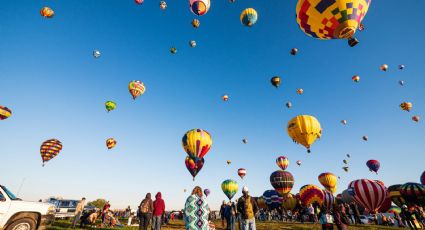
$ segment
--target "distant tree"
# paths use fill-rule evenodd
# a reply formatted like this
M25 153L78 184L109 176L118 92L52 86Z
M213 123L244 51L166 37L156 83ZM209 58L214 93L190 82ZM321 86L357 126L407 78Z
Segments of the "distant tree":
M91 206L95 206L97 208L102 209L107 202L107 200L103 199L97 199L94 201L92 201L87 204L87 205Z

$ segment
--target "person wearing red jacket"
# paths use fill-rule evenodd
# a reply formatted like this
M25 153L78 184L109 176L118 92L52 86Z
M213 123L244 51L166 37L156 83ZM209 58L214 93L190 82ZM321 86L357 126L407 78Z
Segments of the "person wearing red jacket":
M160 230L161 228L161 223L162 215L164 214L165 210L165 203L163 199L162 200L162 196L161 192L158 192L155 197L156 198L154 202L153 203L154 210L153 211L153 217L151 229L154 230Z

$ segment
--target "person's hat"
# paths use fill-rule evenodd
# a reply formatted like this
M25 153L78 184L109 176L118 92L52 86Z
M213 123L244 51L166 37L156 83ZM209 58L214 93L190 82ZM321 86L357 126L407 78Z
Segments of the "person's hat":
M248 192L248 190L249 192L248 187L244 186L242 190L242 192Z

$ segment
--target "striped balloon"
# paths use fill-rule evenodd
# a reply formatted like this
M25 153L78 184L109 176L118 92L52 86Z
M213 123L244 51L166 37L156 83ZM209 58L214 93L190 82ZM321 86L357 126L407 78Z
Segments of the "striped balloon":
M397 185L392 185L388 187L388 189L389 195L393 203L397 205L398 207L402 207L406 202L402 196L401 197L400 189L402 185L400 184L395 184Z
M305 186L301 187L299 194L300 195L300 199L304 205L309 205L315 203L319 203L317 204L322 205L324 200L324 194L322 190L318 186L312 185L303 185Z
M276 163L278 166L279 167L283 170L286 170L288 168L289 164L289 160L288 158L284 156L281 156L276 159Z
M192 129L185 133L185 134L182 139L182 145L187 154L191 157L198 160L199 159L204 157L209 151L211 147L212 143L212 139L210 133L202 129Z
M324 197L323 202L323 204L326 208L330 209L332 208L334 203L335 203L335 198L332 193L326 190L323 190Z
M138 81L134 80L130 82L128 86L129 91L133 98L134 101L135 99L143 94L145 94L144 93L146 89L143 83L140 81Z
M400 187L400 192L402 197L406 200L408 205L416 205L425 206L425 186L421 185L422 184L410 182L405 184Z
M424 171L421 176L420 179L422 185L425 185L425 171Z
M273 172L270 176L270 182L271 184L278 193L282 196L289 193L292 189L294 184L294 179L293 175L289 172L287 171L280 170Z
M246 173L246 169L243 168L239 168L238 170L238 174L241 178L242 180L244 178L247 172Z
M268 190L263 193L263 198L265 199L266 205L267 205L269 209L275 209L281 206L283 199L279 194L277 191L273 190Z
M43 165L43 167L45 163L57 156L62 149L62 144L59 140L55 139L51 139L42 143L40 150L41 157L42 157Z
M371 212L376 212L379 208L384 202L387 195L387 189L382 185L372 180L366 179L362 179L353 181L349 184L348 188L354 188L354 200L359 204L366 208Z
M223 181L221 185L222 190L229 199L230 200L232 199L237 192L238 190L238 183L236 181L228 179L228 180Z
M4 120L8 118L12 115L12 111L8 108L3 106L0 106L0 120Z

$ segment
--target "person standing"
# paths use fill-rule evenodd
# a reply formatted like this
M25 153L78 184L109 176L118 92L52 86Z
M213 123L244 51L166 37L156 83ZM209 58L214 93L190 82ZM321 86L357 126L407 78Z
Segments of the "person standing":
M187 199L185 203L184 214L184 218L186 230L209 230L209 223L208 218L210 210L208 204L206 200L203 196L202 187L196 186L193 190L191 195Z
M225 229L225 224L224 226L225 220L225 215L226 203L224 200L220 208L220 215L222 228Z
M333 225L334 221L332 216L325 207L322 207L321 211L319 215L319 221L322 226L322 230L333 230Z
M147 193L145 199L140 203L139 210L139 219L140 221L139 226L139 230L147 230L149 224L152 217L153 209L153 203L151 197L151 193Z
M255 217L256 212L257 214L258 208L256 201L247 193L249 193L248 189L245 185L242 190L243 195L239 199L237 205L237 211L241 213L242 221L242 229L245 230L256 230Z
M339 206L335 203L333 206L333 218L336 226L338 230L346 230L348 229L349 221L345 213L345 209L343 212L341 208L342 207L344 206Z
M84 211L85 202L86 198L83 197L78 203L76 207L75 213L73 214L75 215L72 223L72 228L75 228L76 225L80 219L83 211Z
M162 196L161 192L158 192L155 197L155 201L153 203L153 212L152 225L151 229L154 230L160 230L161 228L161 221L163 214L164 216L165 208L165 203L163 199L162 200Z

